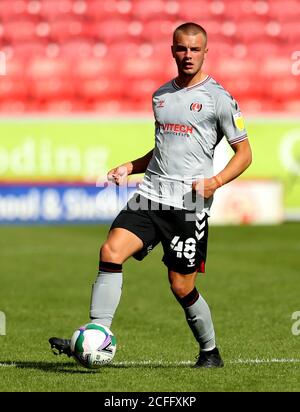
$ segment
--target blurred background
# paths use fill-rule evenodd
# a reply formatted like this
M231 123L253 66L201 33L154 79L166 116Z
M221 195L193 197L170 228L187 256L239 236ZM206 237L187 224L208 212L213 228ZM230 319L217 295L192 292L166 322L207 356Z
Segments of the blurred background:
M300 220L300 0L30 0L0 0L0 223L15 223L98 222L111 220L120 207L118 194L113 187L103 188L106 171L118 164L141 156L153 147L153 122L151 110L151 94L163 83L176 76L176 66L170 53L173 29L187 20L201 24L207 31L209 52L203 69L229 90L237 100L244 115L254 155L253 165L242 178L219 190L215 200L213 218L213 223L277 223L287 220ZM222 141L216 154L215 169L220 170L233 152Z

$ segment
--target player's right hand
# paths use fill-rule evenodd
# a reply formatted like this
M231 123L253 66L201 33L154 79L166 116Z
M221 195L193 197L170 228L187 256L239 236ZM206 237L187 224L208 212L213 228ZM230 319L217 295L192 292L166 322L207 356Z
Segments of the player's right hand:
M125 166L127 165L122 165L110 170L107 175L108 182L109 181L111 181L117 184L117 185L124 184L127 182L127 177L129 173L128 168Z

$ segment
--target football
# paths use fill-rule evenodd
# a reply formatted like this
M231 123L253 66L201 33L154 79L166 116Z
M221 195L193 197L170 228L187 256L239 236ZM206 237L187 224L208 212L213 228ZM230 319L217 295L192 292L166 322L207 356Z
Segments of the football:
M71 350L73 355L79 364L89 369L97 369L106 364L110 363L114 357L116 352L116 338L109 328L100 324L94 323L89 323L78 328L74 333L71 339Z

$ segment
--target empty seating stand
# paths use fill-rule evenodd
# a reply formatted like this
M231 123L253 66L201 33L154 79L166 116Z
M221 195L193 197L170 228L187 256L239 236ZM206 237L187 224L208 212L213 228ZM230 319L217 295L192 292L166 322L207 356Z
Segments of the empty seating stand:
M176 75L176 66L171 56L171 36L175 27L185 21L195 21L207 29L209 50L204 67L238 99L243 110L254 111L287 111L293 113L300 112L300 75L296 69L294 52L299 50L300 32L300 2L296 0L89 0L0 0L0 49L6 58L7 74L0 76L0 113L27 113L39 111L60 112L78 112L111 111L115 113L151 111L151 96L156 87Z

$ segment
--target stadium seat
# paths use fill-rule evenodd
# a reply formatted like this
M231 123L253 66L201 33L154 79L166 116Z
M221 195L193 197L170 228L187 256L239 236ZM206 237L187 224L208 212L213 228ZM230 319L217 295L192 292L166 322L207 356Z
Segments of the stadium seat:
M0 77L0 99L1 101L8 100L25 100L28 96L28 91L27 84L21 78L17 79L6 76L4 77Z
M300 83L298 79L294 76L290 76L292 77L287 77L277 80L273 81L268 89L268 90L270 94L273 99L279 101L294 100L299 99L300 101Z
M50 23L50 28L49 37L52 41L57 42L62 44L68 41L74 40L76 39L80 40L81 38L85 36L86 32L85 30L86 26L81 19L75 18L68 18L66 19L58 19Z
M247 55L254 60L263 58L267 56L278 56L281 51L281 49L277 42L273 42L268 40L262 40L258 42L248 43L247 46Z
M13 49L13 55L17 57L26 59L30 60L32 56L38 57L39 56L47 56L47 45L49 44L42 41L29 41L27 42L22 42L14 44Z
M131 11L132 6L132 2L128 0L100 0L102 1L96 0L89 0L85 3L86 5L85 16L90 19L92 19L98 22L106 20L108 21L111 19L118 18L122 17L124 19L129 18Z
M180 8L178 13L178 17L184 21L194 21L201 24L201 20L206 20L210 18L211 18L211 10L207 1L203 0L181 0L179 4L180 4Z
M260 21L256 19L252 19L247 20L243 20L239 22L236 26L235 38L241 41L246 43L255 41L259 41L266 38L267 36L267 26L265 21Z
M6 22L6 21L19 19L21 17L26 14L26 11L27 1L23 0L1 0L0 3L0 17L2 21Z
M63 42L60 46L60 56L64 59L73 59L77 60L83 58L89 58L93 56L93 46L92 42L81 38L76 39Z
M127 58L135 57L138 58L141 54L141 46L138 42L130 41L118 41L114 43L109 44L107 48L107 58L118 59L122 58L123 59L125 55L126 57Z
M164 41L170 41L173 31L177 25L177 24L170 20L165 18L159 19L152 20L145 22L143 28L142 37L144 41L153 42L166 40Z
M75 112L82 112L86 110L86 109L85 105L79 103L79 105L74 98L70 99L56 98L55 97L41 103L40 101L38 104L39 110L41 110L44 112L56 113L63 114L69 114Z
M37 37L37 33L36 26L35 22L28 20L22 20L18 21L8 21L3 24L3 35L6 41L13 43L23 42L27 41L31 41Z
M9 77L15 79L23 79L23 77L25 73L25 68L26 60L21 59L15 56L11 59L6 60L6 71Z
M286 56L284 57L280 56L276 57L272 56L266 56L261 62L259 67L260 75L265 77L269 81L278 78L282 78L285 76L290 76L292 67L291 62L290 56Z
M72 0L41 0L40 5L40 15L48 20L54 20L58 18L62 18L65 15L70 15L72 14L72 10L73 4Z
M245 0L241 1L237 0L224 0L225 11L224 15L225 13L226 18L232 19L238 23L239 22L244 19L247 20L249 19L266 21L267 17L268 19L269 2L265 0L256 1L250 0Z
M67 79L70 77L71 69L71 63L64 59L64 60L59 58L55 59L39 57L36 57L29 62L26 67L26 75L29 81L34 81L37 79L49 80L52 78L63 78Z
M162 60L157 60L153 58L138 59L134 58L123 59L125 60L122 63L122 76L129 78L135 78L152 79L161 78L162 74L168 76L169 68L172 62L169 57L166 61Z
M83 79L94 79L103 78L103 76L111 76L112 74L119 75L119 67L120 61L116 61L111 59L101 59L92 57L94 58L89 58L83 59L77 62L77 64L73 66L72 70L75 77L79 82Z
M283 1L279 0L273 0L268 3L269 7L268 14L270 19L276 19L274 20L289 22L290 20L294 20L294 19L299 21L300 15L300 4L298 0L287 0Z
M101 101L121 99L124 90L126 86L123 80L111 77L104 77L92 79L82 80L78 88L77 93L81 98L87 101Z
M93 30L93 34L96 39L105 43L109 44L117 41L115 40L123 39L123 41L131 37L130 31L130 27L132 27L132 22L129 22L121 18L115 18L110 20L100 21L91 25L91 30Z
M157 81L150 79L142 79L138 80L134 80L130 82L130 87L125 89L125 98L126 98L131 101L136 102L147 101L151 102L152 100L152 96L155 90L161 85L159 81Z
M299 16L299 20L291 22L292 21L284 22L281 25L281 39L283 39L283 41L286 41L292 44L295 43L295 47L299 46L300 34L300 14Z
M222 78L234 79L238 80L239 78L248 77L255 77L257 74L257 63L253 60L246 59L226 58L222 58L218 60L217 66L219 74Z
M30 93L33 98L38 100L41 102L46 102L52 99L56 99L58 98L62 99L66 98L68 99L72 99L74 95L74 86L72 81L67 81L67 79L58 77L53 77L53 76L47 80L43 79L33 79L30 85Z
M165 10L165 4L166 2L162 0L133 0L132 3L132 7L131 14L135 19L139 19L143 21L154 19L163 15Z

